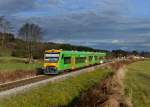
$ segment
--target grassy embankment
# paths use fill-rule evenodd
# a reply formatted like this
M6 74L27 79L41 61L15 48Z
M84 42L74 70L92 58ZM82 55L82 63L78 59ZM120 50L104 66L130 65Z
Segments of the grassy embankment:
M77 76L71 77L65 80L59 82L51 83L48 84L42 87L36 88L38 89L33 89L30 91L23 94L14 96L10 98L6 99L0 101L0 107L51 107L63 106L67 105L71 102L83 92L87 90L90 87L97 83L98 83L107 76L111 74L112 73L110 70L106 69L98 69L92 72L83 73Z
M28 77L36 75L37 71L37 68L41 68L42 66L42 61L36 61L35 63L31 64L26 63L26 59L25 58L9 57L11 56L6 57L6 56L4 57L0 57L0 83L2 83L15 80Z
M0 57L0 72L11 72L17 70L33 70L42 66L42 63L37 61L36 63L30 64L25 63L26 59L24 58L10 57Z
M131 98L134 107L149 107L150 105L150 60L146 60L144 61L140 61L127 66L127 70L128 69L126 74L125 81L125 89L126 95L130 98Z

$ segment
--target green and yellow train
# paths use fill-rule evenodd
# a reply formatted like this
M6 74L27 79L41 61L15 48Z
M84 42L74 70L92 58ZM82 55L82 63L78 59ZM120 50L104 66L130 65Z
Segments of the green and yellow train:
M85 67L88 66L102 63L104 58L106 55L106 53L96 52L88 52L74 51L70 51L56 50L52 49L54 50L47 50L45 51L44 60L44 74L58 74L67 70L72 70Z

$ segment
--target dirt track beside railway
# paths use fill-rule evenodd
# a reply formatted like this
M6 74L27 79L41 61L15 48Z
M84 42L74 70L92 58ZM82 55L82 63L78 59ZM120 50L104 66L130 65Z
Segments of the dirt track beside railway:
M31 77L36 76L36 70L15 70L17 71L7 72L0 72L0 84L8 82L17 80L25 78L27 78Z
M127 61L123 61L112 63L105 67L110 68L113 70L113 74L102 81L102 82L91 88L86 92L81 95L79 99L74 102L73 106L76 107L132 107L132 103L131 103L130 99L126 98L124 94L124 90L123 81L125 73L125 71L126 71L124 66L125 64L129 64L133 62L133 60L129 60Z

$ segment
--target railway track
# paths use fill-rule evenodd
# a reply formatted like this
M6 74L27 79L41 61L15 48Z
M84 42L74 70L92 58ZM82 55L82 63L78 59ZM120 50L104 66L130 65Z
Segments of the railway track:
M41 75L33 77L26 79L19 80L7 83L1 84L0 85L0 98L4 98L8 96L23 92L29 89L32 89L34 87L40 86L44 84L48 84L47 83L56 81L65 79L66 78L71 76L78 75L84 72L88 72L93 71L98 68L106 65L110 63L111 63L113 62L108 62L103 64L97 65L96 65L80 69L73 71L68 72L70 73L66 72L65 72L59 75L54 76L50 75Z
M24 79L22 79L18 80L5 83L1 84L0 85L0 92L12 89L18 87L33 83L44 80L49 79L54 77L63 75L67 74L69 72L63 72L65 73L61 73L60 75L40 75L28 78ZM92 65L94 66L90 66L83 68L71 71L69 73L74 72L81 70L82 70L96 66L100 66L98 65ZM111 62L107 62L103 64L102 65L102 66L112 62L111 60Z
M50 76L44 75L40 75L38 76L37 76L29 78L19 80L6 83L2 84L0 84L0 92L4 91L18 87L32 83L33 83L47 79L52 77Z
M65 73L61 73L60 75L40 75L28 78L24 79L22 79L18 80L5 83L1 84L0 85L0 93L4 91L19 87L30 84L45 80L58 76L64 75L68 73L67 72L63 72ZM70 73L72 72L76 72L74 71L70 71Z

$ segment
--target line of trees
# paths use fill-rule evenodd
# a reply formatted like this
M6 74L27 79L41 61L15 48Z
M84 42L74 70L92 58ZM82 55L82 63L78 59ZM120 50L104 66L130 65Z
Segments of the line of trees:
M6 42L6 38L5 34L9 32L10 32L11 27L10 22L6 20L4 16L1 16L0 19L0 31L2 32L1 39L1 47L4 48L5 48L6 44L5 46Z
M33 62L33 47L37 47L35 46L38 41L39 43L41 39L42 41L42 29L39 25L32 23L25 23L25 25L24 23L20 29L19 28L18 34L18 38L19 38L25 41L26 43L25 47L21 47L24 48L26 48L26 52L28 55L28 62L31 63ZM0 17L0 29L1 35L0 40L1 38L1 43L0 47L3 49L6 48L6 34L10 33L10 32L12 28L10 23L5 17L1 16Z
M33 50L33 46L37 44L36 43L42 39L42 34L41 36L42 32L41 26L40 28L38 25L34 24L30 23L32 24L28 23L26 23L20 28L18 33L20 38L24 40L26 43L26 48L28 55L28 59L29 57L28 62L31 63L33 62L33 54L32 56Z

